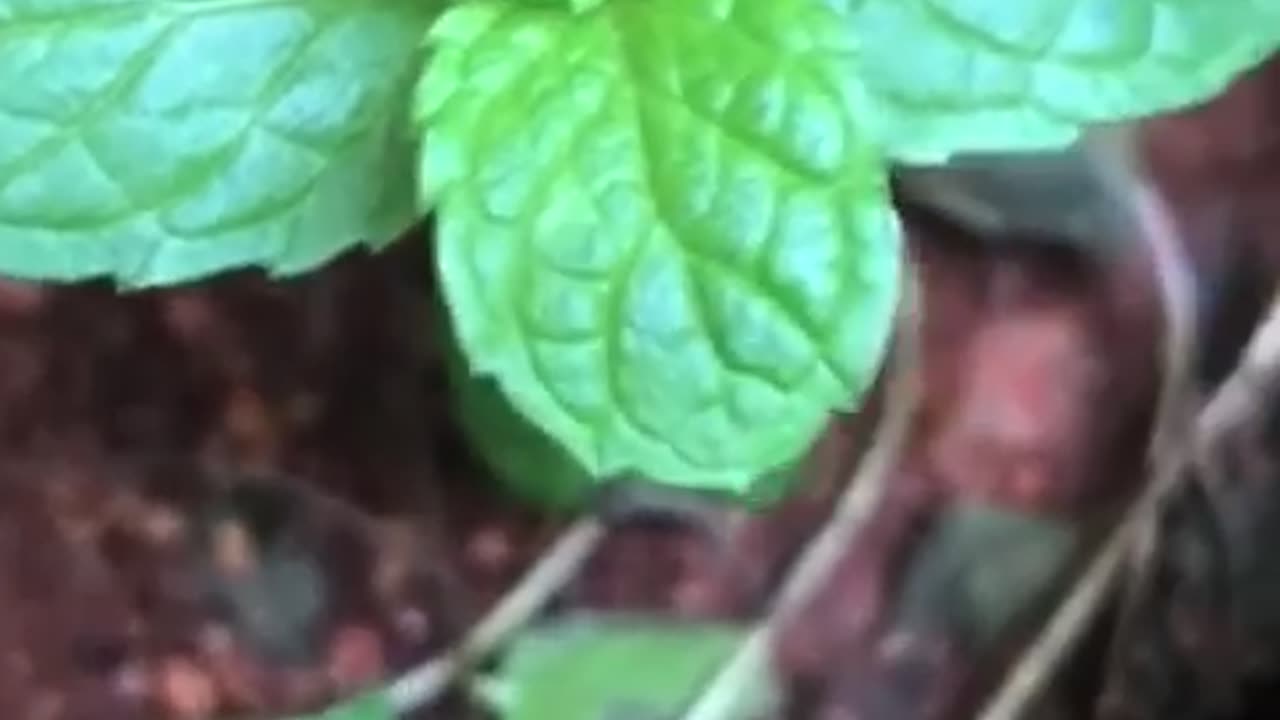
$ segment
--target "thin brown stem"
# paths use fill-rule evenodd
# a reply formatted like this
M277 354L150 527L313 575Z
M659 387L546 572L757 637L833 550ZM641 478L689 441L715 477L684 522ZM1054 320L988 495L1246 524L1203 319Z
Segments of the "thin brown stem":
M392 705L399 713L406 713L433 702L460 677L543 610L554 596L566 586L595 551L606 532L605 526L592 516L577 521L559 536L556 542L497 605L452 649L403 674L390 685L388 693Z
M772 601L770 611L754 627L735 653L684 714L683 720L729 720L750 688L769 674L770 651L777 633L798 609L806 605L830 577L835 566L870 518L878 501L883 495L889 472L897 460L908 436L919 400L920 304L915 276L909 268L904 271L904 298L899 310L894 352L882 414L870 447L852 475L831 516L804 549Z
M1108 192L1132 211L1133 224L1150 253L1159 288L1164 327L1161 353L1163 376L1147 459L1149 481L1127 510L1040 634L1020 657L1000 687L977 717L981 720L1016 720L1036 700L1116 585L1128 558L1139 571L1127 590L1121 613L1122 621L1111 654L1113 661L1126 634L1124 617L1148 579L1145 569L1154 545L1157 512L1177 484L1187 442L1192 367L1195 339L1195 285L1180 236L1160 193L1146 181L1133 156L1133 128L1110 128L1090 135L1088 148L1098 163L1099 175Z

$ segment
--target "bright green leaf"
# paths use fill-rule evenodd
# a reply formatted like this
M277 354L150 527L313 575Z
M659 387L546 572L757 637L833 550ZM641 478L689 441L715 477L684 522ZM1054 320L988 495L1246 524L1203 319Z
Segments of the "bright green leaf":
M589 506L603 484L616 482L619 478L595 478L562 447L511 406L492 378L473 375L456 345L451 342L452 334L444 333L442 339L448 349L448 369L459 422L471 445L488 465L503 488L522 501L551 512L575 512ZM764 474L744 492L730 498L737 503L753 509L762 509L784 500L808 470L797 462ZM667 489L678 498L692 491L678 487L646 484L644 493L664 497ZM707 491L692 494L695 502L716 500L719 494Z
M106 274L134 286L179 282L234 266L263 265L280 274L305 271L357 242L384 243L409 226L414 218L411 135L403 119L420 59L419 39L436 14L431 0L0 0L0 229L0 274L68 281Z
M569 453L511 406L492 379L472 374L457 348L452 346L449 353L448 369L459 422L470 443L487 464L503 487L521 500L550 511L576 511L587 505L596 487L596 480Z
M864 50L863 78L880 101L878 125L892 154L905 159L931 160L956 151L1010 150L1064 146L1072 142L1082 124L1130 119L1186 106L1216 95L1241 71L1254 65L1280 46L1280 0L994 0L839 0L850 12L852 27Z
M630 474L678 485L738 492L804 451L835 408L854 407L878 370L889 336L898 287L900 241L881 163L850 119L862 96L848 34L830 8L812 0L607 2L582 14L497 0L478 0L449 10L431 34L435 54L419 93L419 116L427 132L420 170L425 200L438 210L438 264L462 346L475 371L493 376L518 410L532 418L597 477Z
M616 482L616 478L595 478L562 447L512 407L491 378L472 375L461 358L450 367L459 422L470 443L488 465L503 488L522 501L551 512L575 512L587 507L604 484ZM788 465L763 475L742 493L729 499L753 509L765 509L785 499L800 481L804 471L797 465ZM720 493L698 492L688 498L695 502L718 500ZM686 488L645 484L646 488L661 489L670 488L680 498L690 491Z
M298 716L289 720L395 720L399 717L386 692L381 690L364 694L337 704L326 710L317 714Z
M564 619L533 628L517 637L494 677L484 685L484 693L504 720L623 720L677 717L696 697L743 641L744 631L733 626L609 616L583 616ZM753 686L754 694L740 699L740 718L767 717L780 697L773 677L762 677Z

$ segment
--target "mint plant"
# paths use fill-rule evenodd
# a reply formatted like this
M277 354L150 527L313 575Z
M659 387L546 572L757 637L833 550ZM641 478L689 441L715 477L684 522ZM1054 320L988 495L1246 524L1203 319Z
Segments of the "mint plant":
M396 709L385 691L378 690L363 693L336 704L319 712L302 716L284 718L280 720L392 720L397 717Z
M693 622L658 621L641 616L583 614L569 616L531 627L513 640L493 675L478 679L479 694L502 720L598 720L602 718L637 718L678 717L744 638L745 632L738 626ZM781 693L774 678L766 675L754 678L751 695L745 696L725 715L725 720L742 720L778 716Z
M168 284L247 264L281 275L302 272L357 244L379 247L427 211L435 212L437 265L457 341L471 370L595 483L624 474L679 486L741 494L803 453L834 411L856 409L879 368L890 333L903 262L900 233L887 182L893 163L940 163L956 152L1064 148L1089 124L1138 118L1209 98L1280 43L1280 0L1022 0L337 0L0 0L0 272L56 282L110 275L124 288Z
M17 277L67 281L109 274L126 287L172 284L236 266L259 265L284 275L312 268L355 243L385 244L416 217L411 183L413 143L405 100L421 64L419 40L437 11L420 0L186 0L2 0L0 8L0 198L0 271Z

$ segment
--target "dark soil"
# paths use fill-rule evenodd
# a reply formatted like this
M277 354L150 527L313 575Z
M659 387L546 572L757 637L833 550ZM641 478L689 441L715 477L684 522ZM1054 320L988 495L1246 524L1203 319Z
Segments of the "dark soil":
M0 286L0 700L7 716L32 720L260 716L317 708L448 646L503 592L564 524L520 509L492 488L449 421L446 383L428 331L435 321L428 239L415 232L379 256L351 255L303 278L275 282L246 272L176 289L117 296L109 287ZM1086 549L1142 478L1141 461L1158 380L1159 311L1148 269L1140 262L1096 265L1062 248L983 243L922 215L907 213L926 294L924 409L872 529L781 642L779 663L798 689L794 717L901 719L965 717L1043 612L1042 597L992 641L980 641L940 603L905 601L900 588L928 549L929 533L958 506L1006 508L1042 524L1059 523ZM1205 344L1209 375L1225 373L1258 312L1257 282L1270 283L1279 264L1280 67L1254 74L1209 106L1150 123L1151 160L1188 234L1216 330ZM749 616L759 611L786 563L820 525L874 422L874 406L836 424L814 453L811 482L798 498L737 528L724 546L676 526L636 526L616 531L563 601L565 606L647 609L688 617Z

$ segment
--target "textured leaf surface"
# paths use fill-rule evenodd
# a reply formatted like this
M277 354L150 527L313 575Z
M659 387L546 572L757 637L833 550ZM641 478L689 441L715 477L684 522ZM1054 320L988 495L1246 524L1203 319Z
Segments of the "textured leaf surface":
M1240 71L1255 64L1280 45L1280 0L1007 0L842 0L865 51L863 77L882 103L880 125L889 147L899 157L928 159L954 151L999 150L1063 146L1074 139L1081 124L1133 118L1191 104L1215 95Z
M471 445L489 466L499 483L514 496L537 507L554 512L579 510L587 505L597 485L597 480L558 443L511 406L492 378L472 374L458 348L452 347L449 359L450 379L459 421Z
M522 501L550 512L578 512L591 505L605 485L631 480L623 477L596 478L563 447L512 406L492 378L472 374L457 346L451 346L448 366L457 416L470 444L488 465L503 488ZM715 491L694 491L681 487L640 483L633 485L635 495L627 495L655 512L679 514L682 503L698 504L729 499L738 505L761 510L783 501L809 471L799 463L793 463L762 475L751 486L729 498ZM442 341L448 343L452 336L445 336Z
M656 621L637 618L579 616L533 628L517 638L491 685L502 720L631 720L678 717L743 640L743 631L731 626ZM741 717L765 717L778 698L773 678L764 677L754 685L754 695L740 699Z
M608 2L579 13L500 1L468 2L448 12L432 33L435 55L419 94L419 117L428 128L421 170L425 198L439 210L438 261L462 346L477 372L493 375L516 407L543 427L597 477L629 472L666 483L736 491L803 452L833 408L855 404L878 369L888 337L898 285L899 239L881 165L849 118L861 97L846 28L826 5L809 0Z
M431 0L0 0L0 274L65 281L109 273L132 286L176 282L234 266L260 264L280 273L304 271L356 242L386 242L413 221L411 136L404 121L422 34L434 16Z

